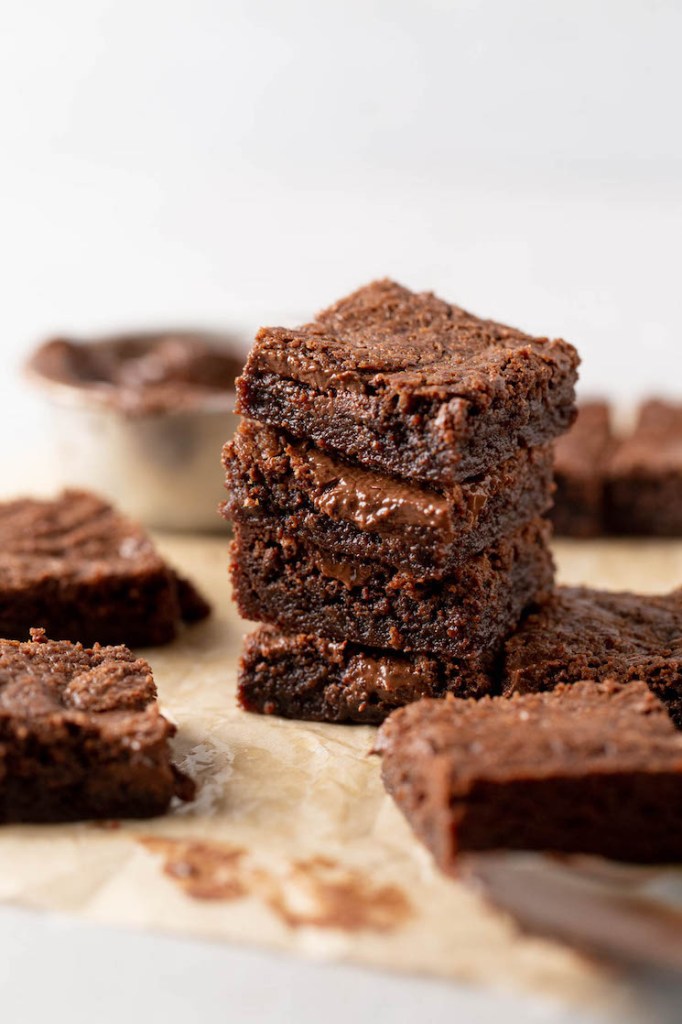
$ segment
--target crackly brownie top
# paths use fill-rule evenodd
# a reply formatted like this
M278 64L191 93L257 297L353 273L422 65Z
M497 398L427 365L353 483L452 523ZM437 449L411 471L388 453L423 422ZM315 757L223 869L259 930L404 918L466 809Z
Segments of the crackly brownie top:
M605 462L613 442L610 424L610 411L607 402L594 401L582 404L579 408L577 419L570 430L555 441L555 465L557 473L580 476L594 476L605 471Z
M123 736L130 732L170 734L172 727L158 714L155 686L149 665L123 646L83 648L81 644L48 640L43 629L33 629L28 642L0 640L0 720L13 720L15 724L40 722L45 727L70 721L82 725L88 723L110 735Z
M166 573L166 568L148 536L135 524L127 520L97 496L86 492L67 490L53 500L21 499L0 503L0 586L21 587L36 584L49 577L59 576L61 580L92 581L112 575L130 576L139 573Z
M506 644L505 672L506 682L513 681L515 673L526 670L541 671L543 665L579 663L587 678L591 669L603 670L606 665L615 674L640 668L645 679L646 664L673 658L682 659L682 588L664 596L642 595L626 592L612 592L583 587L559 587L554 594L539 610L532 613Z
M619 683L609 679L600 683L586 681L558 687L550 692L468 700L462 699L422 700L394 713L380 729L376 751L408 763L419 761L433 764L434 779L441 778L444 765L451 784L465 786L479 780L510 782L526 779L568 776L574 777L591 772L672 770L682 772L682 734L677 732L665 710L643 682Z
M682 405L656 400L650 400L641 407L634 433L621 443L611 461L610 470L616 476L630 472L659 473L682 471Z
M551 373L572 379L578 361L575 349L564 341L534 338L508 326L477 317L426 292L417 294L390 280L380 280L362 288L320 313L314 321L297 329L262 328L247 364L247 373L252 369L275 372L320 388L332 387L367 393L385 392L443 400L458 395L484 404L500 386L500 374L513 377Z

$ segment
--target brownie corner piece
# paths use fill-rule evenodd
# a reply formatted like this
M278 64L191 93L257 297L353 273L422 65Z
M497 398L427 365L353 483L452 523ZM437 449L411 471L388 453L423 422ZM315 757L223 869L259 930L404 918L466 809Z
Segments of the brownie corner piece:
M191 800L194 785L172 764L169 742L176 729L160 712L156 699L156 689L149 665L122 646L84 648L80 643L48 640L43 629L33 629L29 641L0 640L0 822L41 822L128 817L150 817L165 813L174 797Z
M0 636L22 639L33 625L44 627L50 637L92 644L96 642L141 647L165 644L175 639L182 621L196 621L208 613L208 606L192 585L172 571L159 554L147 533L95 494L69 489L52 499L23 498L0 503Z
M379 724L395 709L426 696L437 697L449 692L462 696L480 697L492 689L495 652L467 659L445 659L416 654L408 655L366 647L345 641L333 641L317 636L301 634L288 635L271 626L262 626L246 639L240 663L238 700L244 710L290 718L337 723Z
M535 446L549 442L569 427L575 415L574 392L578 361L576 350L565 341L535 338L507 326L479 318L428 293L415 293L390 280L369 284L319 314L315 320L296 329L264 328L259 332L237 386L239 412L376 469L415 480L443 484L466 479L509 457L520 446Z
M682 740L662 705L642 682L623 683L607 680L562 685L549 692L471 700L422 701L395 712L379 730L376 750L382 757L382 774L386 788L442 869L453 873L460 853L499 849L594 854L618 860L644 863L680 861L682 850Z

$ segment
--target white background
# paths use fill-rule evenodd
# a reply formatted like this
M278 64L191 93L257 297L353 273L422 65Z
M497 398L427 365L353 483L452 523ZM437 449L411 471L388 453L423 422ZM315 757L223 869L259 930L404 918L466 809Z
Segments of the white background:
M455 302L538 333L561 334L578 345L584 357L583 388L629 398L655 390L682 395L680 376L682 193L682 4L660 0L449 0L5 0L0 9L0 413L4 461L20 459L40 472L41 436L13 372L31 345L47 334L178 323L232 327L246 335L260 322L297 320L373 277L390 275L415 288L432 288ZM173 975L175 1004L234 1021L249 1011L235 980L244 967L231 953L201 956L205 976L198 997L190 973ZM49 933L6 913L0 916L0 948L12 949L9 996L30 992L24 1020L50 1005L50 992L34 985L34 965L46 962ZM302 967L280 976L289 994L287 1003L264 999L260 1019L301 1019L304 1005L328 1016L329 978ZM119 935L89 940L59 935L60 956L82 958L93 984L104 983L131 948ZM474 1020L473 1009L454 988L429 990L446 1017L457 1009ZM374 1020L388 990L362 976L363 1005ZM155 945L156 957L188 962L177 944ZM74 1021L94 996L87 986L71 1008ZM406 1020L420 1001L416 989L401 1000ZM157 976L142 1000L170 991Z
M415 288L432 288L466 307L539 333L560 334L577 344L584 356L583 388L630 396L653 390L680 393L682 226L682 4L663 0L331 0L24 0L0 5L0 342L11 366L44 334L177 322L232 326L248 334L260 321L298 319L373 277L390 275Z

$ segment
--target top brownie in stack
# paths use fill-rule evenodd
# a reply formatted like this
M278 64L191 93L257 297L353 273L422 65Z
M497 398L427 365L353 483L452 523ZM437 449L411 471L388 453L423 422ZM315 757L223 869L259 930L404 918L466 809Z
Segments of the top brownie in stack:
M265 328L260 331L238 384L238 412L377 470L416 481L443 486L470 478L514 456L520 447L544 445L568 429L575 417L574 394L578 358L574 348L561 340L535 338L489 320L482 320L428 293L414 293L391 281L379 281L363 288L321 313L315 321L297 329Z

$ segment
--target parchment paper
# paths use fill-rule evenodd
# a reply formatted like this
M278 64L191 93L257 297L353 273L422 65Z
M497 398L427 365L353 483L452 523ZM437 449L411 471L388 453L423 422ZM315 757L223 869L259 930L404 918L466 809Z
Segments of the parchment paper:
M469 888L440 876L381 787L378 759L367 756L375 733L372 728L316 725L249 715L235 708L235 669L243 634L248 631L231 604L226 571L228 538L177 538L157 537L164 553L203 588L216 605L213 619L187 632L173 647L145 652L152 665L164 709L179 724L175 759L200 784L197 801L155 821L44 827L3 827L0 831L0 899L33 908L66 912L97 922L165 930L219 940L265 944L322 958L338 958L395 969L519 986L572 999L600 1000L614 993L613 977L605 968L557 943L523 936L508 917L490 908ZM555 545L561 580L663 592L682 581L682 543L563 543Z

